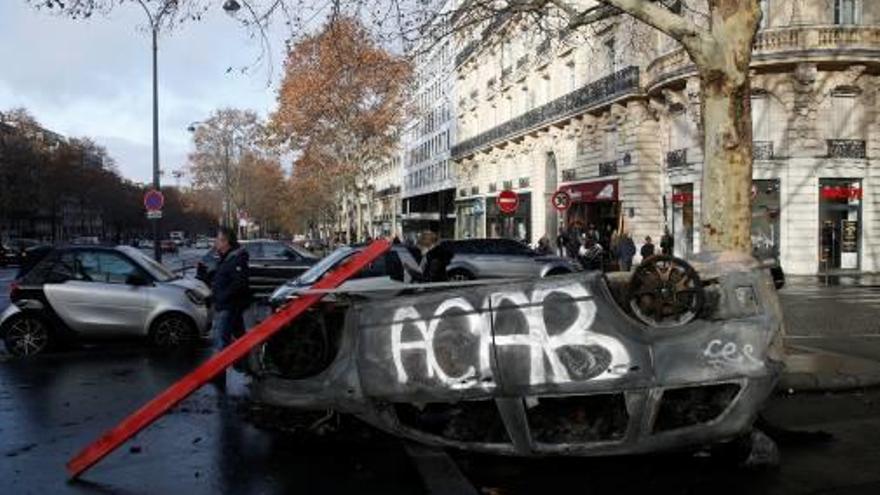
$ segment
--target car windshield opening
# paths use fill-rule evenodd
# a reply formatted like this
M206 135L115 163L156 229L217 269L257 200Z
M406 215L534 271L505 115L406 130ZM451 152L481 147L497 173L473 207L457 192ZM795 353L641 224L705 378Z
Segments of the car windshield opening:
M142 253L136 253L138 260L144 268L145 268L160 282L165 282L176 279L181 277L171 272L168 268Z

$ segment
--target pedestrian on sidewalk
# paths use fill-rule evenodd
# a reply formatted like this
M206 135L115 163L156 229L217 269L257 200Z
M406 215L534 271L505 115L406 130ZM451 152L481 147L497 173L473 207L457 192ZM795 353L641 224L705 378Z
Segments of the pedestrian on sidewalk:
M630 271L634 257L636 253L636 246L629 233L625 232L620 237L618 244L618 259L621 271Z
M645 236L645 242L641 248L640 253L643 261L649 258L655 254L655 247L650 236Z
M448 281L446 270L454 255L447 245L439 242L439 236L435 233L431 231L426 231L421 234L420 243L423 252L422 271L423 277L428 282L443 282Z
M244 312L250 305L251 294L248 280L249 274L248 264L249 258L247 251L239 245L235 230L227 227L221 227L215 240L215 249L218 253L219 259L212 283L212 296L214 313L213 324L214 346L215 351L219 352L237 338L244 334ZM217 378L217 385L225 388L225 374Z

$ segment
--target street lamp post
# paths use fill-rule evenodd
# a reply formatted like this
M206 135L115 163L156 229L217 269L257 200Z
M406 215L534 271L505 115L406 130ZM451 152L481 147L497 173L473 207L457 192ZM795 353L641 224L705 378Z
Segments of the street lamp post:
M137 0L147 16L150 26L152 37L152 126L153 156L152 170L153 178L153 189L161 191L159 156L158 111L158 65L157 61L158 53L158 33L164 16L172 11L177 5L177 0L165 0L156 14L149 9L144 0ZM153 218L152 223L154 250L154 258L161 263L160 226L160 218Z

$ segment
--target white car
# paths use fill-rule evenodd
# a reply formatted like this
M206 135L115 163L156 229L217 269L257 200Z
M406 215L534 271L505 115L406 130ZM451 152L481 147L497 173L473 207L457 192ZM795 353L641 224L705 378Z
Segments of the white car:
M18 356L27 356L41 353L56 344L70 340L129 336L146 337L158 348L175 348L208 336L212 314L208 304L210 290L199 280L181 278L137 249L129 247L70 246L50 250L11 286L10 300L12 304L0 315L0 334L9 352Z

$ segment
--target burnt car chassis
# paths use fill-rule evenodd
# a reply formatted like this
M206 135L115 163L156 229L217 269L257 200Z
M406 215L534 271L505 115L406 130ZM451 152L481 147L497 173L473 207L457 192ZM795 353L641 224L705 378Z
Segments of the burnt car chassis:
M588 273L525 281L445 288L413 286L409 294L334 295L305 318L284 330L254 352L249 359L254 401L301 410L332 410L353 415L387 432L429 445L517 456L633 454L696 447L729 441L748 433L763 403L772 391L782 368L782 315L770 274L749 257L705 255L690 265L674 258L657 258L643 264L633 275Z

